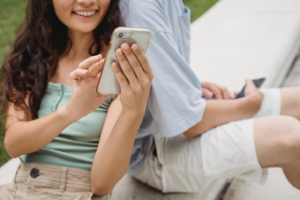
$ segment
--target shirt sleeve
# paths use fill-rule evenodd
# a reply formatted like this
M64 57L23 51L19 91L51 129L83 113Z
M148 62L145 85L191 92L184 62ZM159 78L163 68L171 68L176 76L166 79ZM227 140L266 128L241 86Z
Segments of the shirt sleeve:
M164 32L154 32L152 39L146 54L153 69L154 73L154 78L150 92L148 102L149 109L157 125L160 137L171 137L182 133L202 120L203 113L207 102L202 97L200 82L187 63L176 48L171 34Z
M190 67L188 62L179 51L172 32L172 28L169 20L164 11L164 8L155 0L147 0L143 1L139 0L131 0L125 4L128 11L123 15L126 27L140 27L149 28L152 32L152 37L146 53L146 55L154 72L154 77L147 104L149 110L157 126L159 136L166 137L171 137L182 133L197 123L201 120L207 102L202 97L200 82Z

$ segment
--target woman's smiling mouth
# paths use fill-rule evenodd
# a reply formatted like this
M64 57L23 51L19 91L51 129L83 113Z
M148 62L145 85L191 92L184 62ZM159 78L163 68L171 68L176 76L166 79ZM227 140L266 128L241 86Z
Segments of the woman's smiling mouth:
M85 17L90 17L96 14L98 10L92 10L90 11L73 11L74 14Z

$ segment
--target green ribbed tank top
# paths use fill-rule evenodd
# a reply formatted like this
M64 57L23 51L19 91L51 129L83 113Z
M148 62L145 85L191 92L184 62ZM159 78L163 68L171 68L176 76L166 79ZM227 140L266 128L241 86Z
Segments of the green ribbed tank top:
M93 112L73 123L64 129L56 138L43 148L33 153L23 155L22 158L26 163L38 163L49 164L87 170L91 170L93 161L99 142L101 132L104 124L108 109L115 96L116 95L111 95L106 99L104 103ZM57 83L49 82L45 95L42 100L40 108L38 112L38 117L40 118L54 112L60 106L67 104L72 94L72 87ZM39 133L43 135L43 132Z

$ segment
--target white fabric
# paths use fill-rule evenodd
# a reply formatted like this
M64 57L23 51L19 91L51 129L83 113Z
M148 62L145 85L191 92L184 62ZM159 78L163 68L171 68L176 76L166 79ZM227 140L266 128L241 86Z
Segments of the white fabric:
M166 193L171 192L197 192L212 181L218 179L238 177L261 184L265 183L267 176L267 169L262 169L257 158L254 141L253 124L254 119L247 119L229 123L210 130L200 136L188 138L183 135L175 136L177 137L159 139L155 136L155 142L158 158L151 154L148 159L145 170L140 174L135 177L139 180L149 185ZM261 109L255 117L271 116L280 114L281 104L281 95L279 89L263 89L264 99Z

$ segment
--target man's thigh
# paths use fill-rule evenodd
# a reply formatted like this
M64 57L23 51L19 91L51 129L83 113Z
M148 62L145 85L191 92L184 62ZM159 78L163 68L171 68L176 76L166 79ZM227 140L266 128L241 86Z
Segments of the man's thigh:
M254 119L249 119L230 123L220 126L205 133L201 137L201 143L202 163L205 176L205 181L206 183L216 179L238 177L260 184L262 184L266 181L267 175L267 170L261 167L257 157L255 145L254 132Z
M261 168L256 155L253 130L253 119L249 119L231 123L217 127L205 133L200 136L189 138L182 135L170 138L155 138L155 144L157 149L158 163L148 158L147 170L143 175L145 180L149 183L161 182L160 187L162 188L157 188L157 184L152 186L165 192L197 192L207 184L214 180L220 179L224 179L238 176L245 179L259 183L265 180L266 171ZM150 176L154 174L159 176Z
M262 169L258 161L255 147L253 127L253 119L249 119L229 123L210 130L200 136L188 138L183 135L179 135L171 138L161 138L155 137L155 143L157 150L157 157L149 156L147 161L146 168L140 175L136 176L136 178L163 192L196 192L211 181L218 179L235 177L238 176L245 179L259 183L265 182L267 171ZM261 110L255 117L260 117L274 115L279 115L280 111L281 99L279 89L263 89L264 99Z

